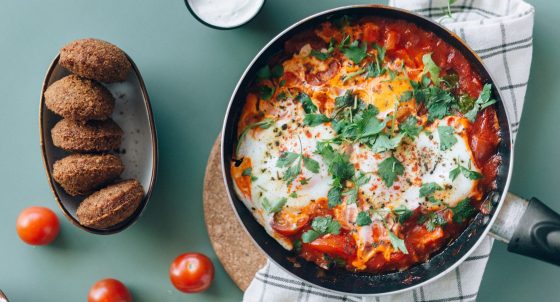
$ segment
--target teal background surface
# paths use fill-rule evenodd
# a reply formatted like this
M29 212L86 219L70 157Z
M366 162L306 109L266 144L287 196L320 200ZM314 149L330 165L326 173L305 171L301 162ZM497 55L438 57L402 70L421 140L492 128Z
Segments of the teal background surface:
M207 156L220 128L230 94L245 67L264 44L283 29L301 18L328 8L372 1L268 0L258 17L242 28L226 31L211 29L197 22L189 13L182 0L152 1L128 0L111 1L107 0L88 1L0 0L0 117L0 187L3 193L0 199L0 287L12 301L84 301L90 286L100 278L113 277L127 283L137 301L239 301L243 296L221 267L210 246L202 215L202 183ZM60 47L72 40L84 37L97 37L117 44L133 58L141 71L151 97L159 139L160 161L158 182L146 212L137 223L123 233L110 236L95 236L78 229L63 217L52 196L43 168L39 145L38 116L39 100L43 76ZM557 24L560 8L559 1L533 0L536 10L532 72L516 148L516 158L511 191L526 197L537 196L556 210L560 210L559 190L560 146L558 117L560 112L560 83L558 79L560 43ZM508 253L504 245L496 243L480 288L479 301L560 301L559 268ZM209 255L216 265L216 279L210 290L202 294L184 295L174 289L167 278L169 264L179 253L198 250ZM55 209L61 220L61 234L53 245L33 248L21 242L15 233L15 220L20 210L32 205L42 205Z

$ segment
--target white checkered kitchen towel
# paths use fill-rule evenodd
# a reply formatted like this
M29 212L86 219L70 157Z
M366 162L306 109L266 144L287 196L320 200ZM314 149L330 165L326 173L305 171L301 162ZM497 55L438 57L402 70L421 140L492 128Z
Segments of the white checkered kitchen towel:
M517 132L528 81L532 54L532 36L534 7L520 0L457 0L451 6L452 18L446 17L448 0L391 0L390 5L410 10L435 19L456 33L478 53L485 63L500 89L506 108L510 114L514 137ZM395 295L372 297L344 296L317 288L292 277L276 265L270 262L258 272L244 295L243 302L287 302L304 301L308 302L347 301L420 301L424 302L447 301L475 301L492 245L492 239L486 238L473 254L454 271L434 282L410 291Z

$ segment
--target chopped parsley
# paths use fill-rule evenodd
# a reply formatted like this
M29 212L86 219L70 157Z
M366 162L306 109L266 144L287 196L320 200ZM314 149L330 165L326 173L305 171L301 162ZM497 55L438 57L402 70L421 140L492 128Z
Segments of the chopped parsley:
M257 79L260 80L266 80L275 78L279 78L283 75L284 71L282 65L275 65L272 69L267 65L265 65L265 66L258 70L256 74Z
M471 199L467 198L459 202L454 208L450 208L453 214L453 220L458 223L462 223L463 222L469 218L475 213L476 213L476 209L470 204L470 200Z
M276 213L280 211L284 206L287 202L287 198L282 198L274 202L270 202L265 196L262 200L262 205L265 211L270 214L271 213Z
M430 86L430 80L425 74L420 82L411 81L411 85L413 86L413 94L418 103L424 103L424 104L428 110L428 120L431 121L442 118L451 114L452 109L457 107L457 100L450 91L442 89L438 86Z
M356 224L359 226L366 226L371 224L372 222L371 218L368 212L366 211L360 211L356 217Z
M404 254L408 254L408 251L405 244L404 240L398 237L395 233L390 230L388 230L388 235L391 243L394 249L397 250L401 251Z
M490 99L491 95L491 84L485 84L477 100L475 101L472 109L465 113L465 117L469 119L472 122L474 122L476 118L478 112L484 109L489 106L493 105L497 101L494 99Z
M411 115L403 122L399 124L399 128L401 133L403 133L410 138L413 139L419 135L419 134L422 130L422 126L418 125L418 121L415 117Z
M470 169L470 162L468 168L461 165L460 164L455 168L450 171L449 176L453 182L456 178L457 178L459 174L463 174L463 176L469 179L474 180L481 179L483 176L479 173Z
M404 167L400 161L393 156L392 156L382 161L379 165L377 173L385 183L387 187L391 187L399 175L403 175L404 171Z
M438 126L438 131L440 143L440 149L443 151L450 149L456 142L457 144L457 139L454 134L454 130L453 127L449 126Z
M258 88L258 92L259 96L262 100L269 100L273 95L275 91L275 89L276 88L265 85L263 85Z
M399 206L394 208L393 211L393 212L396 216L397 222L402 223L403 223L411 217L412 213L413 212L406 207L407 206L401 205Z
M335 220L330 216L325 216L323 217L315 217L311 225L312 229L309 230L302 234L301 238L304 243L308 243L313 241L323 235L328 234L339 234L341 226L339 222Z
M431 54L431 53L423 54L422 61L424 65L423 74L429 74L431 81L435 84L433 85L439 86L440 82L440 69L435 63L432 59Z
M356 40L349 44L348 44L350 36L346 36L340 44L339 48L343 55L356 64L359 64L362 60L366 58L367 54L367 44L362 42L360 46L360 40Z
M311 51L310 55L322 61L324 61L328 58L329 58L332 53L333 53L335 49L334 45L336 41L332 38L331 39L331 40L326 51L326 52L319 51L315 50L311 50Z
M349 73L345 75L344 76L342 79L343 82L345 82L353 78L366 72L366 69L360 69L354 72Z
M419 196L422 197L426 197L431 195L437 190L443 190L443 188L441 186L434 182L430 182L430 183L423 183L419 191Z
M373 46L376 51L375 62L372 62L367 65L366 70L367 70L366 77L367 78L377 77L382 75L387 71L383 66L383 62L385 57L386 49L382 47L375 43L374 42Z
M356 203L358 197L359 187L367 183L371 178L371 177L361 172L360 172L359 176L352 179L353 185L352 187L347 189L346 191L342 193L342 195L347 197L346 202L348 204L352 204Z
M330 118L322 114L319 114L314 113L310 114L306 114L304 117L304 123L305 125L313 127L330 121Z
M440 212L431 212L421 217L419 221L420 224L424 224L427 230L431 232L435 230L438 226L442 226L446 224L447 222Z
M311 98L306 93L302 92L300 92L296 98L297 100L301 102L304 110L304 112L308 114L317 112L318 108L317 107L313 102Z
M302 144L300 139L300 153L286 151L281 154L276 164L277 167L282 168L287 168L283 176L283 180L288 183L292 183L296 178L302 171L301 167L302 163L305 168L313 173L319 173L319 163L315 160L303 154Z
M257 177L252 175L252 167L251 167L244 169L242 172L242 176L248 176L250 177L251 181L253 181L257 180Z

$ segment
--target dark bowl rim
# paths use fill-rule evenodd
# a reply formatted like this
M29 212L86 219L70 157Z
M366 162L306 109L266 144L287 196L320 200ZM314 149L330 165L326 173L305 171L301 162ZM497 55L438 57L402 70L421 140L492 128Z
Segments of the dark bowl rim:
M48 87L48 83L55 68L59 65L60 52L52 61L44 78L41 91L39 110L39 134L43 165L45 170L51 191L54 196L58 206L66 218L75 226L90 233L100 235L109 235L118 233L126 229L136 222L145 210L152 194L157 178L158 165L159 159L158 144L156 128L150 101L144 81L137 66L128 54L124 53L131 64L132 70L138 80L145 109L148 116L148 121L151 134L150 137L150 144L152 147L152 166L149 187L145 188L146 192L139 206L132 215L122 222L116 225L106 229L97 229L81 225L63 204L55 188L57 185L54 180L51 169L48 164L45 140L49 139L44 136L43 126L44 122L43 118L46 108L44 94Z
M228 30L239 28L249 23L250 22L260 13L264 6L267 0L259 0L263 2L260 5L260 6L253 16L252 16L246 20L246 21L234 26L228 27L219 26L208 22L201 18L194 10L191 6L189 2L189 0L184 0L185 5L189 11L192 16L198 21L204 25L210 28L227 31Z

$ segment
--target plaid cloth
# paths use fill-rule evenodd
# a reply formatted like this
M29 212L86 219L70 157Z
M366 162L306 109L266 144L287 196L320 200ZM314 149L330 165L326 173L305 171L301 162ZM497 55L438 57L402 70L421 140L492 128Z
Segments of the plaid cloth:
M511 120L514 138L518 128L528 81L532 54L532 34L534 14L534 7L520 0L491 1L487 0L457 0L451 6L452 17L447 16L447 0L391 0L390 5L400 7L433 18L456 33L480 55L499 87ZM243 302L288 302L297 301L308 302L347 301L364 302L409 301L422 302L475 301L493 241L489 238L485 238L482 243L458 268L441 278L424 286L402 293L394 295L364 297L343 295L323 290L295 278L276 265L270 262L258 272L244 295Z

